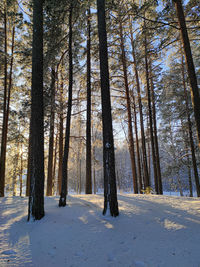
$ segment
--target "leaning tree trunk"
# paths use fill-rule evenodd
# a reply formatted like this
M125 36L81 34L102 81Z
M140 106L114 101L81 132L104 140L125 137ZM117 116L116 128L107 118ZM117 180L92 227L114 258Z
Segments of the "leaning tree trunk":
M48 164L47 183L47 188L46 195L48 196L52 196L52 192L53 170L53 157L54 139L54 125L55 111L54 113L55 105L55 69L56 68L52 67L51 72L51 84L50 88L51 98L51 106L50 123L49 142L49 149L48 160Z
M68 108L66 124L65 142L63 159L62 166L62 182L60 198L59 203L59 207L64 206L62 207L66 206L66 197L68 190L68 161L69 151L70 131L71 120L72 100L73 78L73 64L72 45L72 19L73 5L72 3L70 7L69 20L69 78L68 97Z
M114 146L113 133L112 123L111 106L110 95L109 74L108 61L107 38L106 26L105 15L105 0L97 0L98 29L99 41L100 66L101 86L102 115L103 127L103 154L104 176L104 208L103 212L104 216L107 212L107 209L110 209L111 216L118 216L119 214L118 208L117 193L116 185L115 164Z
M35 220L41 219L44 215L44 131L43 98L43 2L39 0L33 0L33 33L32 56L32 77L31 100L31 122L30 126L31 136L31 142L30 169L30 193L29 200L28 221L31 217Z
M120 20L119 24L120 30L120 39L121 53L123 69L124 81L126 96L126 102L128 117L128 137L129 149L131 161L132 172L134 189L134 193L137 194L138 192L137 174L136 169L135 156L135 152L133 136L132 121L131 107L130 100L129 86L128 83L127 70L126 57L124 45L123 31L122 27L122 23Z
M90 7L88 8L87 23L87 70L87 116L86 135L86 180L85 193L88 194L92 194L92 187L91 162L91 54L90 56L91 42L90 38L91 32L91 25L90 21L91 17L90 12Z
M195 71L191 49L186 25L184 13L182 4L182 0L173 0L174 4L175 2L176 11L178 19L181 35L184 50L188 75L191 87L191 95L194 112L195 119L196 123L198 137L199 145L199 149L200 147L200 96L199 91L196 74Z

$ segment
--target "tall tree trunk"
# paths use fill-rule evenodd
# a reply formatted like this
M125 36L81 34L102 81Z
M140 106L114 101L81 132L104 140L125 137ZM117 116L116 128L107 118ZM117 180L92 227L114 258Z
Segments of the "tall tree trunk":
M63 150L63 81L62 68L61 71L61 77L60 94L60 105L59 122L59 155L58 172L58 178L57 191L59 194L60 196L61 192L62 176L62 168Z
M142 106L141 93L139 79L138 71L137 66L135 51L133 38L132 25L130 21L130 33L131 39L132 53L134 69L136 81L136 85L138 100L139 109L140 119L141 136L142 142L142 150L144 174L144 185L145 189L150 186L150 181L149 177L147 161L146 144L144 131L144 127Z
M148 101L148 110L150 134L151 145L152 155L153 166L154 174L154 179L155 191L157 195L159 193L158 186L157 168L155 152L154 136L153 129L152 109L151 102L151 95L149 79L149 71L148 58L147 35L146 28L146 24L144 20L144 38L145 56L145 66L146 72L145 70L146 78L146 86Z
M181 57L182 65L182 75L183 83L184 93L185 103L186 113L188 125L188 131L190 143L190 147L192 155L192 161L194 174L196 187L197 195L199 198L200 196L200 187L198 171L196 157L195 153L195 149L193 137L192 127L192 123L190 117L189 108L188 97L186 85L185 80L184 62L183 53Z
M49 148L48 161L48 165L47 184L47 188L46 195L48 196L52 196L52 185L53 175L52 177L53 171L53 157L54 139L54 125L55 111L54 113L55 105L55 69L56 68L52 67L51 72L51 84L50 88L51 98L51 106L50 123L49 142Z
M33 0L33 33L32 56L32 77L31 100L31 120L30 124L31 138L31 142L30 169L30 194L29 198L28 221L31 217L35 220L41 219L44 215L44 135L43 94L43 1L37 0Z
M20 173L19 177L20 187L20 196L22 196L23 182L23 157L22 146L22 142L21 144L21 148L20 163Z
M158 143L157 128L156 110L155 99L154 86L153 81L152 64L150 61L150 74L151 88L152 106L153 125L154 129L154 138L155 146L156 164L157 168L158 186L158 192L159 194L163 194L162 178L161 173L160 162L159 147Z
M133 89L131 93L133 106L134 119L134 123L136 139L136 145L137 161L138 170L139 182L139 190L141 194L143 189L142 178L141 166L140 153L139 144L138 133L137 118L136 105L135 100L135 96L133 91Z
M110 209L111 216L118 216L119 214L117 196L115 166L114 144L113 135L112 120L111 109L110 92L109 77L108 58L107 41L107 37L105 15L105 0L97 0L98 29L99 41L100 66L101 86L102 115L103 127L103 154L104 176L104 208L103 212L104 216L107 212L107 209Z
M53 166L52 177L53 175L52 184L53 194L54 196L57 191L56 176L56 171L57 159L57 155L58 139L58 132L56 135L55 145L54 154L54 161Z
M90 34L91 36L91 25L90 21L91 17L90 12L90 8L89 6L87 13L88 13L87 16L87 116L86 135L86 184L85 193L88 194L92 194L92 184L91 165L91 57L90 53L91 45Z
M194 112L195 119L196 123L198 137L199 143L199 149L200 147L200 96L199 91L196 74L195 71L191 49L186 25L184 13L182 4L182 0L172 0L175 4L176 11L180 29L183 46L184 50L188 75L191 87L191 95Z
M13 196L16 196L17 194L17 177L19 173L18 169L19 155L19 138L17 141L17 152L14 158L14 164L13 179L13 183L12 188L13 192Z
M1 146L0 165L0 197L4 197L5 179L5 171L6 153L6 112L7 94L7 7L5 3L4 14L4 54L5 52L4 61L4 94L3 113L3 120Z
M70 132L71 120L72 100L73 78L73 63L72 44L72 19L73 5L71 1L71 4L69 14L69 78L68 97L68 108L66 124L65 142L63 159L62 166L62 182L60 198L59 203L59 207L64 206L62 207L66 206L66 196L68 192L68 162L69 150Z
M134 189L134 193L137 194L138 192L137 174L136 169L135 156L135 152L133 136L132 121L131 107L130 100L130 96L128 82L127 70L126 57L124 43L123 32L121 19L119 23L120 33L120 38L121 54L123 69L124 82L126 97L126 102L128 118L128 139L129 149L131 161L132 172Z
M31 153L30 151L31 149L31 136L30 138L31 134L31 129L29 129L29 136L28 145L28 149L27 164L27 171L26 186L26 196L30 196L30 161L31 155L30 157Z

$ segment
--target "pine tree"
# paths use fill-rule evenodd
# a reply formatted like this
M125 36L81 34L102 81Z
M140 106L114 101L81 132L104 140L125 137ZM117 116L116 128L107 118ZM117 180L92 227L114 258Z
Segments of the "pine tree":
M109 78L108 59L107 42L107 37L105 15L105 0L97 0L98 27L99 41L100 66L101 86L102 113L103 129L103 153L104 175L104 207L103 214L105 215L109 208L111 216L119 216L117 197L115 167L114 145L113 136L112 122L111 109L110 97Z
M40 220L44 215L44 136L43 113L43 2L39 0L33 0L33 32L32 55L32 77L31 100L31 116L30 129L31 133L30 138L31 146L30 153L30 194L29 198L28 221L31 217L35 220Z

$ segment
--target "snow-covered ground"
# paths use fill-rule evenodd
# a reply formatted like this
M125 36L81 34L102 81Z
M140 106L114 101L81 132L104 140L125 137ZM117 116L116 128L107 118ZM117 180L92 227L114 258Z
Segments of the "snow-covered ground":
M150 266L154 267L158 266L177 267L200 267L200 199L194 198L147 195L120 194L118 197L119 201L120 216L116 218L102 216L103 202L103 195L72 195L68 196L68 205L63 208L58 208L58 197L49 197L45 198L45 216L42 220L33 222L27 222L27 198L13 197L0 198L0 267L11 266L62 267L105 267L110 266L137 267Z

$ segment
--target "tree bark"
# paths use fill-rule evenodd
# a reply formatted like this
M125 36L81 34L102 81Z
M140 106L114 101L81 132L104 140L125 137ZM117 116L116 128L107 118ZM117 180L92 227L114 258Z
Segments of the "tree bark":
M90 12L90 8L89 6L87 13L87 111L86 140L86 184L85 193L88 194L92 194L92 187L91 162L91 57L90 53L91 45L91 28L90 21L91 17Z
M200 96L199 91L196 74L191 50L190 43L187 30L184 13L182 4L182 0L172 0L175 4L176 11L178 19L181 35L184 50L188 75L191 87L191 95L194 112L195 119L196 123L198 139L199 143L199 149L200 147Z
M5 179L5 172L6 152L6 138L7 140L6 133L6 114L7 92L7 7L5 3L4 14L4 54L5 52L4 61L4 94L3 113L3 124L2 129L1 146L0 165L0 197L4 197Z
M154 87L153 80L152 66L150 61L150 74L151 88L152 106L153 125L154 129L154 138L155 146L156 164L157 168L158 186L158 192L159 194L163 194L162 178L161 173L160 162L159 147L158 143L157 128L156 110L155 99Z
M30 157L31 151L30 153L31 147L31 142L30 144L31 136L30 138L31 133L31 129L29 129L29 138L28 145L29 143L28 147L28 151L27 164L27 171L26 186L26 196L30 196Z
M142 177L141 166L140 153L139 144L138 133L137 118L136 105L135 100L135 96L133 91L131 92L133 107L134 119L134 123L136 139L136 145L137 161L138 170L139 186L139 190L141 194L143 189Z
M64 152L62 166L62 182L60 198L59 203L59 207L64 206L62 207L66 206L66 198L68 191L68 162L69 150L70 132L71 120L72 100L73 78L73 63L72 44L72 33L73 35L72 28L72 20L73 4L71 3L69 14L69 78L68 97L68 108L66 124L65 141Z
M31 217L35 220L41 219L44 215L44 135L43 94L43 1L37 0L33 0L33 33L32 56L32 77L31 100L31 115L30 130L31 134L30 163L30 194L29 198L28 221Z
M122 23L120 20L119 24L120 32L120 40L122 64L123 66L124 83L126 95L126 102L128 118L128 137L129 149L131 161L132 172L134 189L134 193L137 194L138 192L137 174L136 169L135 156L135 152L133 136L132 121L131 107L130 100L130 96L128 83L127 68L126 61L126 57L124 45L123 31L122 27Z
M99 43L100 65L101 89L102 112L103 130L103 154L104 176L104 207L103 214L105 215L109 208L111 216L118 216L119 214L117 196L115 166L114 144L113 135L112 120L111 109L110 92L109 77L108 58L107 41L107 37L105 15L105 0L97 0L97 5L98 27Z
M61 77L60 94L60 106L59 123L59 155L58 172L58 180L57 191L59 195L61 194L62 176L62 168L63 150L63 81L62 68L61 70Z
M146 77L146 88L148 100L148 114L149 118L150 134L151 145L152 155L153 166L154 174L154 179L155 191L157 195L159 193L158 186L157 168L155 150L154 138L153 127L152 111L151 100L151 95L149 79L149 73L148 56L147 37L146 28L146 24L144 20L144 38L145 56L145 65L146 73L145 71Z
M184 62L183 54L181 55L182 69L182 75L183 83L184 93L185 103L186 113L188 125L188 131L190 143L190 147L192 155L192 159L193 169L195 180L197 195L199 198L200 196L200 187L198 171L196 157L195 153L195 149L193 137L192 127L192 123L190 118L189 109L188 97L186 85L185 80Z
M139 79L138 71L137 66L135 51L133 38L132 27L131 22L130 24L130 35L131 39L132 53L134 69L136 81L136 85L138 100L139 109L140 119L141 136L142 142L142 150L144 174L144 189L145 189L150 186L150 181L149 177L147 161L146 144L144 131L144 127L142 106L141 93Z
M52 177L53 171L53 157L54 139L54 125L55 111L54 113L55 105L55 69L56 68L52 67L51 72L51 84L50 88L51 98L51 106L50 123L49 142L49 146L48 161L48 165L47 184L47 188L46 195L48 196L52 196L52 185L53 175Z

